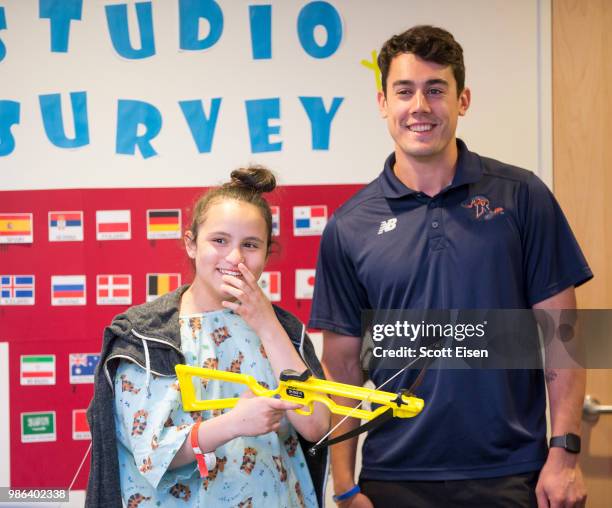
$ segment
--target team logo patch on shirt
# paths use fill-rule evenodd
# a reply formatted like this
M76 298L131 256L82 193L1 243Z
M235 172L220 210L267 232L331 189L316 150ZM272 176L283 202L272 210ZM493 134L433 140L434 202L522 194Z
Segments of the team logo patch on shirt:
M489 220L499 215L504 215L504 208L499 207L492 208L489 200L485 195L478 195L468 199L462 203L462 207L474 210L476 220Z

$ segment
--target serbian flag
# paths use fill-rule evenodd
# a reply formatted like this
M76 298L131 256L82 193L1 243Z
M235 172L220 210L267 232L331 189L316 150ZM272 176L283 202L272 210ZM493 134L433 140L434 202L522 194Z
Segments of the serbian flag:
M293 212L294 236L312 236L321 235L327 222L327 205L317 205L315 206L299 206L293 207Z
M97 305L130 305L132 302L132 290L131 275L97 275Z
M0 243L33 243L33 213L0 213Z
M86 279L85 275L72 275L70 276L51 276L52 296L52 305L86 305Z
M315 279L315 269L297 269L295 273L296 274L295 289L295 295L296 299L312 299L313 295Z
M157 273L155 274L147 274L147 302L153 300L162 295L178 288L181 283L181 273Z
M277 302L281 300L281 273L277 271L272 272L264 272L262 273L258 282L264 293L271 302Z
M48 213L49 223L49 242L62 241L83 241L83 211L54 211Z
M181 209L167 209L165 210L147 210L147 239L181 239Z
M98 210L96 213L96 240L127 240L131 239L131 210Z

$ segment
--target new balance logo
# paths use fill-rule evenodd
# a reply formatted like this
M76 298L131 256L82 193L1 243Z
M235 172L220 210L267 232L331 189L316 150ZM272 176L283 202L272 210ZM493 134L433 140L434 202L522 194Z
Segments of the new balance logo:
M381 222L378 232L378 235L391 231L396 228L397 220L397 218L392 218Z

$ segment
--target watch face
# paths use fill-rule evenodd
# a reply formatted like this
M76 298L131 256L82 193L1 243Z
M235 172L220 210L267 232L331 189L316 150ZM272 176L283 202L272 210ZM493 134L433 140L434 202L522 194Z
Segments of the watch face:
M565 435L566 439L566 444L565 448L569 451L574 453L578 453L580 450L581 442L580 437L575 434L569 433Z

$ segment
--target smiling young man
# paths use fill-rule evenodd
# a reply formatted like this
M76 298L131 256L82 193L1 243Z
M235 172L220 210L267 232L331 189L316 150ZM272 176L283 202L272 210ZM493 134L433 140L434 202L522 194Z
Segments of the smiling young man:
M473 153L455 136L458 118L467 112L472 96L466 87L462 48L448 31L430 26L416 26L384 43L379 58L383 88L378 94L378 106L396 146L379 177L340 208L330 221L322 237L310 326L324 330L323 362L333 380L361 385L361 312L365 309L559 309L575 307L574 288L593 276L553 195L533 173ZM397 418L370 432L364 444L360 488L354 485L356 438L331 448L336 500L339 506L453 507L458 506L516 507L583 506L586 496L577 459L582 399L584 395L584 370L550 370L545 377L541 370L438 370L428 370L417 393L427 402L424 412L408 423ZM408 369L384 388L393 392L411 385L417 374ZM549 396L553 440L549 451L546 441L546 388ZM370 368L370 377L377 387L390 377L389 371ZM346 422L342 430L358 425Z

